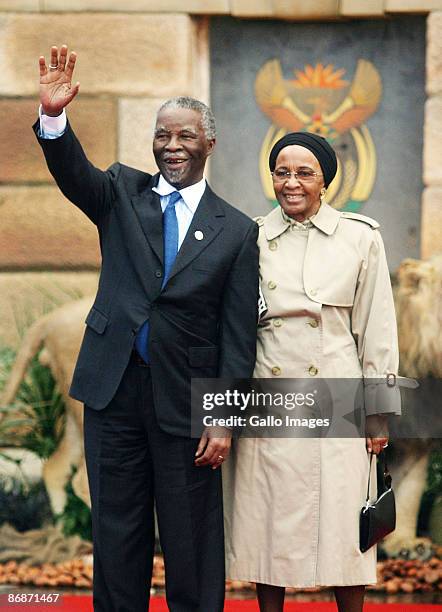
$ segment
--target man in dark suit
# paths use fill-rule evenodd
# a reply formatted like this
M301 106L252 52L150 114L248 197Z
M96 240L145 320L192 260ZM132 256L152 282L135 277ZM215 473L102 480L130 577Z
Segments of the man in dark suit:
M104 172L91 165L67 121L64 108L78 93L79 84L71 85L76 56L65 47L51 49L50 66L40 57L40 119L33 125L50 170L62 192L96 224L103 258L97 298L86 320L86 329L71 388L71 395L85 403L85 448L92 502L94 553L94 610L101 612L145 612L148 605L154 541L153 507L155 502L166 571L166 592L169 609L174 612L222 612L224 597L224 556L221 473L218 468L230 452L230 436L206 430L199 441L190 438L190 383L192 377L250 377L254 368L258 289L257 226L247 217L214 194L203 178L204 165L215 144L215 127L212 113L203 103L189 98L177 98L164 103L158 114L152 146L160 174L153 176L117 163Z

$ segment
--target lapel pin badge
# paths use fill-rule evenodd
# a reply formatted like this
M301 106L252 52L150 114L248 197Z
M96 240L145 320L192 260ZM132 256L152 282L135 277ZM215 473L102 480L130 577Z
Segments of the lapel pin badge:
M204 236L203 232L199 230L196 230L194 234L196 240L200 241L203 240Z

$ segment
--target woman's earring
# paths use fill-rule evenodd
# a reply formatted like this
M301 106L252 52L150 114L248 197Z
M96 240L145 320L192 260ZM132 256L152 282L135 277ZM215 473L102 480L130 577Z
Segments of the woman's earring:
M323 187L320 192L320 198L321 202L323 201L325 196L326 191L327 190Z

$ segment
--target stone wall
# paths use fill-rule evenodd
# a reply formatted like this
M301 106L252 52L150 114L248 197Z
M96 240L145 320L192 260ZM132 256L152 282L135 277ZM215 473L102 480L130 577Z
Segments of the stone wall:
M0 0L0 185L0 331L5 329L8 342L16 341L20 332L11 328L17 307L38 314L48 308L54 294L53 305L80 294L92 292L100 260L95 229L84 216L64 200L53 185L30 127L37 117L38 55L47 54L51 44L67 44L78 53L76 76L81 83L80 94L69 109L69 117L89 157L97 166L104 168L116 160L149 171L154 170L150 136L157 108L164 99L177 94L190 94L207 101L209 93L208 20L212 15L300 20L330 20L388 16L395 13L431 13L428 20L428 97L424 141L424 183L422 234L422 254L425 258L442 249L442 42L442 0L263 0ZM49 294L47 303L36 306L35 290ZM30 307L19 305L28 296ZM16 294L11 288L15 282L19 288Z
M138 168L153 171L155 166L151 150L151 137L156 109L166 98L180 94L190 94L204 99L208 98L207 59L199 50L204 45L206 24L185 14L61 13L16 13L0 12L0 130L2 137L0 144L0 208L2 221L0 225L0 269L80 269L99 266L95 229L82 214L67 204L63 204L44 163L40 149L30 128L37 116L38 58L42 53L47 56L50 45L66 43L79 54L74 78L81 83L80 94L68 108L68 115L91 161L103 169L118 159ZM55 1L45 5L59 10ZM30 8L31 3L18 3Z
M423 177L425 186L422 200L421 253L423 258L427 258L434 254L442 251L442 11L429 14L427 29L427 92L428 98L425 111L424 144L424 168Z
M39 12L82 12L86 11L103 12L140 13L175 13L184 12L190 15L230 15L240 17L305 19L336 19L350 17L372 17L400 13L425 13L442 8L440 0L70 0L0 0L0 10L8 11Z

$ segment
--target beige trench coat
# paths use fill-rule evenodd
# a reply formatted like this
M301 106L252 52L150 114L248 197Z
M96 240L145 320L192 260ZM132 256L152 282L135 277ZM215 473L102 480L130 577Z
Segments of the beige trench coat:
M259 325L255 378L354 377L368 379L398 372L397 332L390 279L378 223L361 215L337 212L324 202L306 229L286 217L279 207L258 222L260 229L259 237L261 286L268 308ZM236 441L231 457L224 467L226 549L228 578L283 586L304 587L319 585L358 585L376 582L376 546L363 554L359 550L359 512L365 501L369 464L364 438L262 439L243 439ZM366 412L398 411L397 407L366 406ZM374 476L372 494L376 485Z

